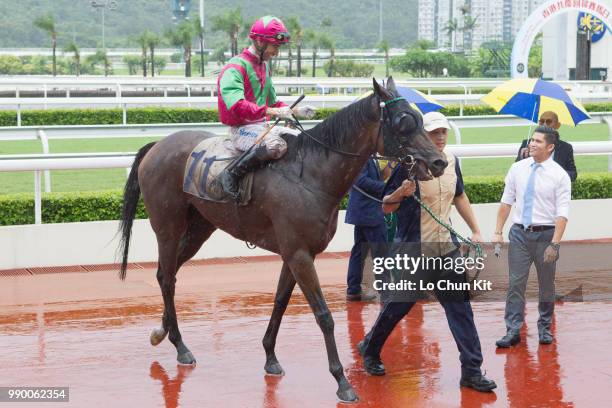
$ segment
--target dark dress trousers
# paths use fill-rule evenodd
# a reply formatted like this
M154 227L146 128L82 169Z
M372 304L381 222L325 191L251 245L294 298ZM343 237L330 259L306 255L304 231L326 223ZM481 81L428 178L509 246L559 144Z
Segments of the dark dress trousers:
M351 187L348 203L345 222L354 225L354 243L349 261L347 280L347 294L361 294L361 284L363 276L363 261L365 257L364 249L368 243L377 244L386 242L387 230L381 204ZM375 159L369 159L354 183L358 187L367 193L382 200L385 184L382 180L378 164ZM385 256L378 253L382 249L382 245L372 245L373 252L371 256Z

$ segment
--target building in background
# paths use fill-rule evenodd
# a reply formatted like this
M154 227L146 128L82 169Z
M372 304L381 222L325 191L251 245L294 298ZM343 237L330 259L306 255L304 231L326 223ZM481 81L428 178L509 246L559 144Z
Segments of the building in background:
M442 48L469 51L479 48L482 43L492 41L512 42L522 23L543 0L419 0L418 11L418 38L434 42L438 48Z
M529 16L547 0L419 0L418 9L418 39L433 41L437 48L469 53L476 51L483 43L494 41L512 44L517 34ZM575 79L576 73L577 48L583 57L584 41L579 45L577 40L578 24L578 12L571 11L558 17L542 28L542 76L549 79L562 80ZM600 80L609 78L612 73L612 32L609 27L599 38L592 40L589 59L588 75L590 79ZM603 3L612 7L612 0L597 0Z

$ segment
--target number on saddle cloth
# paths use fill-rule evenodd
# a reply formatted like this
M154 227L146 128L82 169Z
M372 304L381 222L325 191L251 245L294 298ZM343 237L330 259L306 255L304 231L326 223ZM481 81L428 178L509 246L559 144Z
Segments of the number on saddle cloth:
M233 159L242 153L236 149L228 139L215 137L202 140L193 150L185 164L183 191L203 199L218 202L227 202L230 198L217 180L218 176ZM252 184L252 178L248 175L241 183L244 195L241 205L246 205L250 199L250 188Z

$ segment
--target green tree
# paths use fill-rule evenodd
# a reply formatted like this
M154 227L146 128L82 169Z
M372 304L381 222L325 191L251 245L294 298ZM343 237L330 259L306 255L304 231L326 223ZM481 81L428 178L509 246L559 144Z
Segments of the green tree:
M388 41L384 40L378 44L378 49L380 52L384 52L386 77L389 77L389 51L390 47Z
M229 37L232 57L238 54L238 38L243 29L244 22L240 6L234 9L231 9L222 14L218 15L212 17L212 30L225 32Z
M226 47L225 45L222 45L216 48L215 48L212 55L212 59L217 61L217 65L219 66L224 65L227 60L226 55L225 57Z
M142 57L134 56L136 55L125 55L122 60L127 66L129 75L134 75L138 74L139 69L142 67Z
M191 59L193 39L195 32L192 24L184 20L175 30L170 30L166 32L166 36L172 45L179 46L183 49L183 59L185 63L185 77L191 77Z
M426 50L435 48L435 45L433 41L431 41L422 39L414 42L410 48L420 49L422 50Z
M312 30L306 30L305 35L305 40L310 46L312 50L312 77L316 77L316 65L317 53L319 49L320 45L320 35L316 31Z
M205 67L204 44L204 30L202 22L199 16L194 20L194 25L195 33L199 40L200 48L200 73L201 77L205 77Z
M87 56L85 60L87 65L89 65L94 72L97 65L101 65L103 69L105 77L112 73L112 65L108 56L106 50L102 50L98 49L95 54Z
M528 73L529 77L533 78L537 78L541 77L542 73L542 44L536 44L534 40L534 45L531 47L528 60Z
M471 52L472 48L472 35L477 22L477 17L474 18L470 15L466 15L464 19L464 24L462 28L464 32L463 40L463 44L464 52Z
M57 37L57 33L53 16L49 15L39 17L34 20L34 26L46 32L51 37L52 45L52 67L53 76L57 75L56 59Z
M136 36L136 41L140 47L141 51L141 57L140 62L141 60L143 76L146 77L147 75L147 63L148 43L149 35L150 31L148 30L143 31L137 38Z
M327 71L327 76L330 77L332 76L334 71L335 57L335 42L329 34L325 33L321 33L319 36L319 41L320 47L324 48L329 49L330 53L329 63Z
M155 49L162 43L162 39L158 34L151 32L147 33L146 41L149 51L149 57L151 65L151 76L154 77L155 75L155 65L158 60L155 56Z
M447 22L447 24L444 29L447 33L449 37L448 43L450 48L452 52L455 52L456 48L456 31L457 33L459 27L457 19L452 19Z
M291 35L292 41L296 48L296 68L297 76L300 77L302 69L302 57L301 53L304 39L305 32L300 22L299 17L295 16L292 16L287 19L287 26L289 31ZM289 56L289 74L291 77L292 71L292 60ZM289 55L291 55L291 48L289 48Z
M73 60L75 68L75 72L76 76L79 76L81 71L80 52L79 48L76 43L72 41L65 47L64 48L64 52L74 53L73 54Z
M15 56L9 55L2 55L0 58L0 75L17 75L23 73L23 63L21 59Z
M161 73L165 70L167 63L167 59L162 56L156 56L154 57L155 61L152 65L152 70L154 66L154 68L157 74L157 75L161 75Z

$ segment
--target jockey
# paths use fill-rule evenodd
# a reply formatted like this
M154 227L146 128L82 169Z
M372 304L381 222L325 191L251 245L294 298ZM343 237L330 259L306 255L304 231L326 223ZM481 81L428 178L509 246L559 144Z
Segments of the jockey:
M278 100L271 80L269 67L267 61L278 55L280 46L289 42L290 36L285 26L280 19L272 16L266 16L257 20L251 28L249 36L252 41L251 46L243 50L241 54L234 57L223 67L218 78L218 110L221 122L230 126L230 136L235 148L242 151L248 150L259 136L270 128L267 120L271 117L289 120L294 115L311 119L314 115L314 108L307 106L297 107L292 110L284 103ZM248 172L271 160L281 158L287 150L286 141L280 136L282 133L299 134L296 130L284 127L273 127L263 139L261 145L255 147L245 156L220 174L220 181L224 190L234 198L238 199L238 182Z

